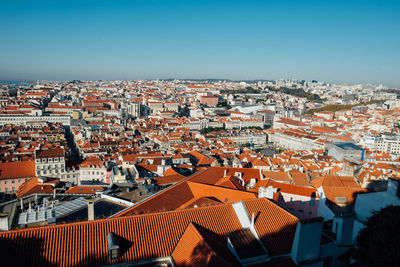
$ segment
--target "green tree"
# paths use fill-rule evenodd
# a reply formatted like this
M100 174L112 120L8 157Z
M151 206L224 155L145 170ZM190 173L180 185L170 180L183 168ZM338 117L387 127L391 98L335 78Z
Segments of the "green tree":
M373 212L373 215L368 220L365 227L359 233L356 239L356 248L353 255L353 258L363 263L367 266L375 267L386 266L400 266L400 247L399 243L400 239L400 206L394 206L390 205L378 211Z

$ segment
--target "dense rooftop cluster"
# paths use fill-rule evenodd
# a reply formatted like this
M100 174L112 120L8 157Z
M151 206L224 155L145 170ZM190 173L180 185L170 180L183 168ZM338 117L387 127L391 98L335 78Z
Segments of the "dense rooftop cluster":
M154 80L150 81L83 81L38 83L24 86L0 85L0 160L1 230L10 230L0 234L1 252L18 257L21 264L74 266L131 263L141 266L159 264L185 266L216 265L230 266L245 265L296 266L311 263L339 264L348 262L347 251L353 246L355 237L366 221L369 213L389 204L399 205L398 193L400 154L400 102L395 94L382 86L362 85L340 85L292 80L264 81L255 82ZM331 104L347 105L334 111L323 109Z

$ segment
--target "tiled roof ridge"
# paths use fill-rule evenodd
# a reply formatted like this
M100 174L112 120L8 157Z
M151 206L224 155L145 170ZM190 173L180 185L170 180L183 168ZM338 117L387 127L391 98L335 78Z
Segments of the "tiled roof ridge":
M68 227L78 225L99 224L106 221L113 222L111 221L128 220L133 218L131 217L156 217L161 215L165 215L167 213L171 214L180 213L189 213L194 210L211 209L219 208L223 206L229 206L233 203L222 203L224 204L213 206L207 206L203 207L191 208L180 210L176 210L156 212L150 213L130 215L121 217L114 217L110 218L98 219L91 221L85 221L68 223L55 225L49 225L33 227L22 229L17 229L8 231L0 232L0 237L5 234L12 234L22 232L30 232L43 229L54 229ZM251 199L254 200L260 200L258 199ZM247 202L247 200L244 201Z
M121 211L121 212L116 214L115 213L116 217L120 217L130 211L130 210L135 208L142 204L143 204L168 191L173 189L177 186L182 184L192 177L203 172L206 170L202 170L200 171L195 173L185 178L174 185L166 188L152 195L147 198L143 199L143 200L138 202L133 206Z
M234 191L239 191L241 193L245 192L246 193L253 194L257 194L257 193L245 190L240 189L236 189L222 186L210 184L200 182L196 181L187 181L190 189L190 184L199 184L208 186L220 189L222 189Z

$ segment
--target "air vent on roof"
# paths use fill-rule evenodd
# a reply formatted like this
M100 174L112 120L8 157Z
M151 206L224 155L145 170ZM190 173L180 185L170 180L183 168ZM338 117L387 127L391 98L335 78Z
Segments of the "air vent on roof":
M119 259L120 255L120 248L118 242L117 237L114 232L109 232L107 235L108 252L109 258L110 261Z

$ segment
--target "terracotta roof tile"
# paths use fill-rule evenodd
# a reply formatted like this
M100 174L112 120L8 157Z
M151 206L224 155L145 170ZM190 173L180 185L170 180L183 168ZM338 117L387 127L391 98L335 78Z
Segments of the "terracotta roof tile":
M215 206L160 213L150 214L77 223L9 231L0 233L0 251L3 260L12 258L15 265L29 263L30 266L75 266L102 265L136 261L167 256L171 255L191 222L219 236L224 236L228 233L242 228L233 208L230 204ZM255 228L260 238L269 251L271 256L290 252L296 226L298 219L275 204L266 199L256 199L243 202L251 214L256 214ZM107 245L107 236L108 232L113 232L119 240L122 252L120 259L111 262L108 258ZM214 243L212 238L202 233L203 240ZM218 244L211 249L217 251Z
M74 186L72 187L71 187L64 193L69 194L95 194L97 190L98 191L102 191L106 189L104 187L96 186Z
M172 254L174 261L177 266L239 266L239 264L236 260L235 256L230 252L227 246L227 240L226 236L220 236L200 226L190 223L177 245Z
M8 162L0 163L0 179L4 179L23 178L30 178L35 176L35 162L33 161L20 161L16 162Z

